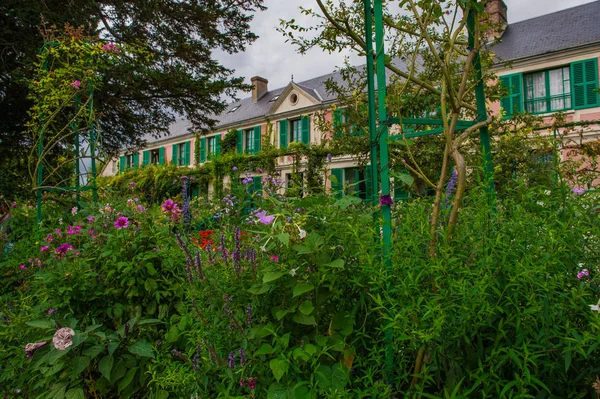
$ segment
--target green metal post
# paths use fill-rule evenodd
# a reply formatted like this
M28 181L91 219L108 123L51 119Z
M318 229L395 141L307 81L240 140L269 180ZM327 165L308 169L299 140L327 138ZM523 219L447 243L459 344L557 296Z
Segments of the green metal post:
M71 127L75 130L75 150L76 154L75 161L75 170L76 180L75 184L76 196L76 206L79 211L80 207L80 169L79 162L80 152L79 133L78 124L75 120L75 125ZM75 110L76 116L79 109L79 98L76 94L75 101Z
M378 185L379 178L378 167L378 148L377 135L376 112L375 92L374 71L374 67L375 55L373 51L372 12L371 0L364 0L365 33L366 53L367 84L368 88L368 118L370 137L370 158L371 184L372 200L374 205L378 202L377 193L379 192Z
M484 176L488 184L487 189L488 198L491 204L495 194L495 190L493 174L493 167L488 126L485 126L480 129L480 144L482 149ZM477 83L475 88L477 111L477 121L479 122L487 120L487 113L485 100L484 85L482 78L482 72L481 61L479 51L477 51L473 59L473 67L476 75ZM468 39L469 48L473 49L475 45L475 35L479 32L475 32L475 18L478 16L474 7L470 7L467 17Z
M377 94L378 100L379 139L381 184L381 192L382 196L390 196L389 163L388 140L389 130L388 126L383 123L387 120L386 91L386 79L384 43L383 12L382 0L374 0L375 37L376 45ZM391 208L389 204L382 204L381 208L383 220L382 233L383 231L383 257L386 268L390 271L392 270L391 253ZM388 383L392 383L393 379L394 357L392 330L388 328L385 332L386 349L385 354L386 368Z
M89 113L88 117L90 121L90 127L89 131L90 143L91 169L92 179L92 183L93 201L98 202L97 185L96 180L97 176L95 154L97 134L95 123L93 117L93 90L90 84L88 87L88 107Z

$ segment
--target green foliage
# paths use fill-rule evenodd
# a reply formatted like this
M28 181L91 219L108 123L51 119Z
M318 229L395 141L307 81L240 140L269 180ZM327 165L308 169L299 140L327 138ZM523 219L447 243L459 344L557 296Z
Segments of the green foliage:
M221 152L224 154L232 154L236 152L237 140L237 129L232 129L223 136L220 143L221 147Z

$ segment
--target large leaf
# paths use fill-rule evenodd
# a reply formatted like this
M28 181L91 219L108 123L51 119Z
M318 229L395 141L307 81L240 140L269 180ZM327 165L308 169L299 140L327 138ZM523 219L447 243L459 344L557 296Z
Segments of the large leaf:
M263 283L266 283L277 280L278 279L284 275L288 273L285 272L267 272L263 277Z
M107 355L102 358L99 363L98 367L100 372L106 379L110 381L111 377L111 372L114 362L114 357L111 355Z
M86 369L89 365L92 359L88 356L78 356L74 358L73 358L72 362L73 372L72 371L73 376L76 376Z
M300 312L297 312L293 317L293 321L299 324L308 325L316 325L316 323L315 319L313 315L306 315Z
M270 367L276 380L279 382L280 379L287 373L289 366L287 359L280 357L279 358L273 359L269 362Z
M290 234L288 233L281 233L276 236L279 240L285 247L289 247L290 238Z
M134 378L137 371L137 367L133 367L135 368L130 369L125 376L121 381L118 386L119 393L120 393L128 387L132 382Z
M293 297L295 297L301 295L314 289L314 285L313 287L310 283L303 282L297 283L293 290Z
M143 357L147 357L154 358L154 356L153 349L151 344L144 340L138 340L132 345L128 347L129 352Z
M68 399L85 399L84 392L82 388L73 388L66 392L66 393L65 397Z
M258 355L272 354L274 352L274 348L269 344L265 343L255 352L255 356Z
M291 399L289 395L289 392L287 387L281 384L277 383L272 383L269 387L267 394L267 399Z
M299 310L305 315L309 315L314 311L314 307L311 301L310 300L306 300L300 305Z
M37 319L39 320L34 320L26 322L26 325L37 328L43 328L47 329L54 328L55 324L54 320L50 319Z
M337 259L329 263L324 264L324 266L330 267L333 268L343 269L345 263L344 260L340 259Z

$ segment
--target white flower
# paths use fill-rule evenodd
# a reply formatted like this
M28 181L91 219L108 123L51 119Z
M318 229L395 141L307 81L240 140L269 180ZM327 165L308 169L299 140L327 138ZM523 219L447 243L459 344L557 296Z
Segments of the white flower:
M546 204L542 201L539 201L536 203L540 206L545 207Z
M60 226L61 225L63 224L63 219L61 218L60 217L58 222Z
M54 335L52 340L54 347L58 350L64 350L72 345L72 338L75 334L74 330L68 327L64 327L56 331Z
M291 276L295 276L296 274L296 270L297 272L298 268L293 268L295 269L291 269L289 273Z
M600 312L600 306L596 305L589 305L589 306L593 312L594 311Z
M299 231L299 235L300 239L301 239L305 238L307 234L305 230L304 230L299 227L298 226Z
M545 190L544 193L548 196L552 195L551 194L551 191L549 190Z

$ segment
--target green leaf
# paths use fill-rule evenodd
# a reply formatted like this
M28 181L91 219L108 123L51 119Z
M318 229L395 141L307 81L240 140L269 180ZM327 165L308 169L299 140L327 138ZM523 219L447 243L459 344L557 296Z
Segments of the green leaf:
M61 399L65 398L65 394L67 386L67 383L57 383L57 384L53 386L46 399Z
M323 389L327 389L330 387L331 383L331 374L332 374L331 370L328 365L321 364L315 373L317 384L319 388Z
M393 177L399 180L409 186L411 186L414 182L414 177L409 174L405 173L398 173L393 175Z
M138 326L151 326L159 324L164 324L164 321L162 321L158 319L144 319L137 323Z
M83 389L79 388L73 388L66 392L66 393L65 397L68 399L85 399L84 393Z
M289 366L287 359L280 357L279 358L273 359L269 362L270 367L277 382L279 382L282 377L287 373Z
M308 283L303 282L296 284L296 285L293 290L293 297L296 297L310 291L314 289L314 288L315 287Z
M299 310L301 312L305 315L309 315L314 311L314 307L311 301L310 300L306 300L300 305Z
M143 357L147 357L154 358L154 356L153 349L151 344L144 340L138 340L132 345L128 347L129 352Z
M277 280L278 279L287 273L285 272L267 272L263 277L263 283L266 283Z
M125 376L121 381L118 386L118 390L120 394L123 390L124 390L130 385L134 378L137 371L137 367L133 367L135 368L130 369Z
M343 269L345 263L344 260L340 259L337 259L333 261L323 265L325 266L334 268Z
M299 324L308 325L316 325L316 323L315 319L313 315L308 316L300 312L296 312L298 313L294 314L293 321Z
M260 295L269 291L272 285L268 284L256 284L251 287L248 291L249 292L256 295Z
M86 355L93 359L100 354L104 352L105 348L105 344L99 344L86 349L81 354Z
M290 238L290 234L288 233L281 233L276 236L279 240L285 247L289 247Z
M303 350L303 349L299 347L295 349L294 348L293 355L294 359L297 360L299 359L303 361L307 361L310 360L310 355Z
M37 328L43 328L47 329L54 328L55 324L54 320L50 319L37 319L39 320L34 320L26 322L26 325Z
M269 344L265 343L263 343L260 348L256 351L255 352L255 356L258 355L262 355L271 354L274 352L274 348Z
M114 357L112 355L108 355L106 356L105 356L100 360L98 368L100 372L106 379L110 381L111 379L111 372L113 365L114 361Z
M73 359L71 363L73 368L72 376L76 376L86 369L87 365L88 367L92 359L88 356L78 356L74 358Z
M304 349L305 352L310 355L314 355L317 351L317 347L315 345L309 344L305 344Z
M269 386L269 388L267 394L267 399L291 399L289 396L288 389L287 387L282 385L278 383L274 383Z
M144 286L145 290L150 293L153 293L158 287L158 285L154 279L150 278L149 278L145 280Z
M118 347L120 343L119 341L112 341L108 343L108 352L111 356Z
M332 368L332 389L339 391L343 390L345 386L348 382L348 370L345 366L340 363L335 363Z

